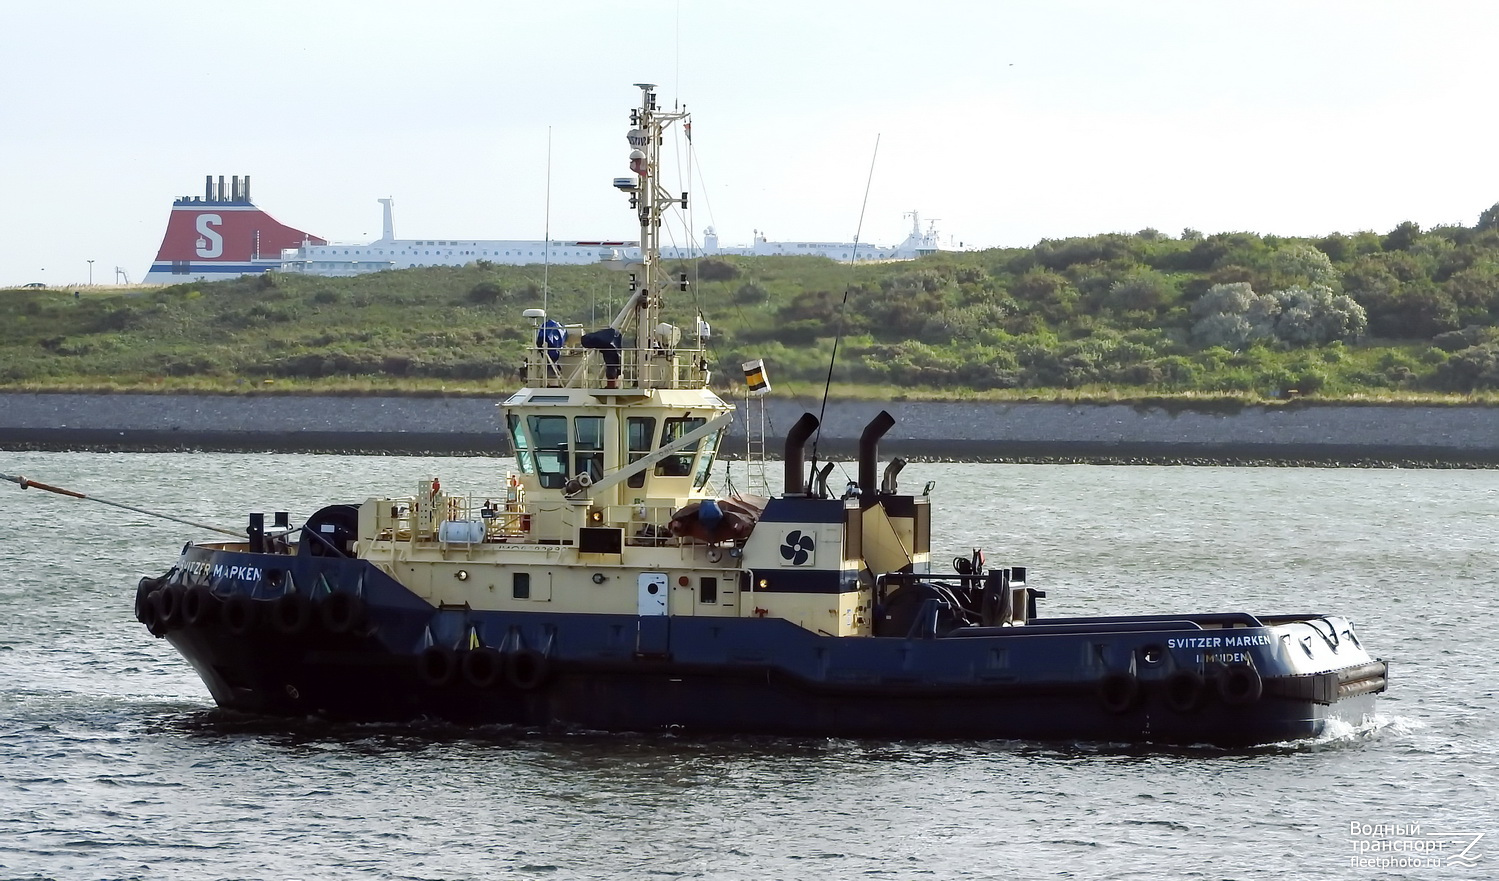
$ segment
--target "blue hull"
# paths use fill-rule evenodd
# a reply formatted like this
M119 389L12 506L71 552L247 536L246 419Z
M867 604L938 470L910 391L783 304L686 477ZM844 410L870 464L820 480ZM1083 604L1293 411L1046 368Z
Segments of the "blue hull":
M1067 740L1242 746L1318 736L1333 717L1357 724L1373 714L1374 695L1384 687L1384 664L1294 673L1285 662L1285 647L1247 627L1234 628L1254 671L1248 684L1204 662L1189 641L1205 631L1180 620L1098 619L989 629L969 638L826 637L777 619L558 614L435 609L363 560L242 553L190 547L165 579L144 581L137 603L143 620L190 661L220 706L255 713L370 721L418 719L613 730L854 737Z

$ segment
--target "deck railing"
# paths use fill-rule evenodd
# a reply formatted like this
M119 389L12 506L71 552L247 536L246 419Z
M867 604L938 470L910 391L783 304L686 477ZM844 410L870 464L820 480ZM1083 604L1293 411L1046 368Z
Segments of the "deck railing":
M705 349L693 347L645 350L629 349L620 351L620 375L612 386L608 381L606 367L600 350L567 344L556 350L533 348L527 350L524 381L532 387L565 388L697 388L706 385L709 374Z
M559 510L556 500L508 502L502 497L438 495L429 501L413 497L378 500L372 540L411 545L436 543L445 547L461 547L489 543L570 544L576 540L575 530L554 516L544 521L558 526L541 535L538 527L544 515ZM597 510L600 516L596 523L583 524L621 528L625 546L656 547L681 544L681 540L670 535L667 525L678 506L674 503L653 505L641 504L603 506ZM580 519L587 511L579 511Z

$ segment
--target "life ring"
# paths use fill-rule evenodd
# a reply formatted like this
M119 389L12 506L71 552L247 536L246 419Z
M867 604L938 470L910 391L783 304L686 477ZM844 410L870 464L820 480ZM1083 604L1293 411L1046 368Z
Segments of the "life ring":
M421 680L428 685L436 687L446 686L452 682L457 672L458 664L454 651L449 647L433 645L423 650L417 657L418 674Z
M297 635L306 631L311 619L311 607L306 597L296 593L287 593L276 599L271 607L271 621L277 631L288 636Z
M338 592L327 595L317 603L319 616L324 627L332 633L341 634L358 630L366 615L366 608L363 600L353 593Z
M171 585L153 593L151 599L158 622L164 630L169 630L177 626L181 618L181 613L183 590L179 585Z
M488 688L494 685L503 674L505 667L505 656L495 649L486 645L464 652L461 666L465 680L472 685L479 688Z
M185 624L192 627L205 626L212 623L217 611L216 599L205 585L198 584L188 588L181 601L181 617Z
M510 685L522 690L531 690L541 685L550 674L550 663L546 655L536 649L520 648L506 657L505 678Z
M1169 708L1178 713L1187 713L1194 712L1200 707L1206 684L1202 675L1193 670L1182 669L1174 672L1167 677L1164 683L1165 702Z
M1247 704L1258 700L1263 694L1263 682L1261 676L1251 664L1239 663L1224 667L1217 680L1218 693L1226 704Z
M1140 685L1137 677L1131 673L1115 671L1105 674L1099 681L1097 687L1098 699L1106 711L1113 714L1122 714L1134 708L1138 701L1140 693Z
M233 635L242 636L248 633L256 624L257 611L255 602L248 596L244 594L232 594L225 600L220 617L225 627Z

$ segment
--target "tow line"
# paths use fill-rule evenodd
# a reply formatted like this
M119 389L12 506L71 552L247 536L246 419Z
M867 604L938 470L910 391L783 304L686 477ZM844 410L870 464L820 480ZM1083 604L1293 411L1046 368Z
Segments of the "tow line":
M17 484L22 489L35 488L60 495L104 504L142 514L172 521L240 538L249 537L244 532L196 522L191 520L89 495L64 488L54 486L24 477L0 474L0 479Z

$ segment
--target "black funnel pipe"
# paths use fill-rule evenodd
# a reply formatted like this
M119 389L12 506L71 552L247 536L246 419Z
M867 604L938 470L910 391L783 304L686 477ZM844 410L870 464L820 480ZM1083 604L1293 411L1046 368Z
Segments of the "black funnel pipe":
M896 456L887 467L881 480L881 493L895 495L898 491L898 475L908 463L906 459Z
M783 494L789 496L807 494L803 474L805 444L821 423L812 413L804 413L787 433L785 442L784 463L785 472Z
M895 425L895 419L886 411L882 410L864 429L859 442L859 477L858 481L861 495L861 508L873 507L877 500L877 483L878 441Z
M825 499L829 497L827 481L829 475L835 466L835 462L826 462L823 467L815 472L815 482L814 493L818 499Z

